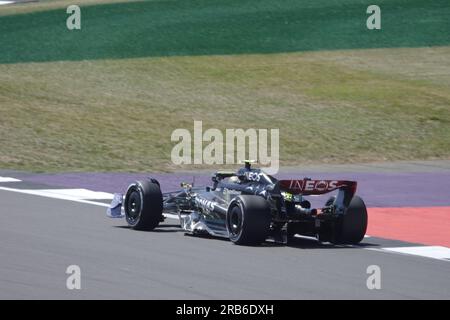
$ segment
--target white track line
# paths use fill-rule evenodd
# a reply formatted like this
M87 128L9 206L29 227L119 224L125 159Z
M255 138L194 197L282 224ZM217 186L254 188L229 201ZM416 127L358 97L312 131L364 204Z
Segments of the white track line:
M11 182L21 182L21 180L9 177L1 177L0 175L0 183Z
M100 206L105 207L109 207L109 205L105 203L90 201L67 195L63 195L49 192L47 193L39 192L42 190L26 190L11 188L4 187L0 187L0 190L13 192L32 195L50 198L70 201L88 204Z
M114 195L110 193L102 192L98 192L85 189L40 189L36 190L26 190L29 191L33 191L35 195L50 196L56 198L60 198L64 199L67 197L74 198L82 200L112 200Z
M11 4L15 2L13 1L0 1L0 5L2 5Z
M450 260L450 248L445 247L441 246L417 246L413 247L404 247L384 248L380 250L386 251L403 254L419 256L441 260L448 261Z

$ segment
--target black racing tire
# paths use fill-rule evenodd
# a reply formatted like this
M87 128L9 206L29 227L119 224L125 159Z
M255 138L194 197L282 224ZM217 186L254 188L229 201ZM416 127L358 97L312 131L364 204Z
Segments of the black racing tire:
M287 231L286 229L287 235L287 239L288 243L291 242L295 239L295 235L298 234L296 224L294 223L288 223L287 226Z
M366 207L364 201L360 197L355 195L352 199L349 206L346 211L340 222L336 224L336 228L333 241L332 242L336 244L358 244L363 240L366 233L368 222L368 216Z
M137 181L129 186L125 198L124 205L126 221L130 227L136 230L144 230L149 231L154 229L163 219L162 213L163 209L163 199L159 184L155 179L150 180Z
M253 195L240 195L231 202L228 209L226 217L226 226L229 234L229 238L234 244L241 245L258 245L265 241L269 234L271 219L271 210L269 202L261 196Z

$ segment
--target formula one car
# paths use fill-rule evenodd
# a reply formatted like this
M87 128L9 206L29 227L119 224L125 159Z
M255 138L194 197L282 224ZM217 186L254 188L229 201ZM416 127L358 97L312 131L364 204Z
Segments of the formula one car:
M322 242L330 242L334 244L357 244L364 238L368 220L366 208L362 199L355 195L357 183L353 181L321 180L304 179L278 180L259 169L251 168L251 161L246 161L244 167L235 172L227 172L219 171L213 174L211 187L195 187L190 184L183 183L180 191L162 194L159 182L153 179L138 181L130 185L125 196L117 193L107 213L111 217L124 217L131 228L141 230L153 230L160 222L164 221L164 214L176 214L179 218L181 228L191 235L210 235L216 237L229 238L233 243L241 245L258 245L270 238L277 242L286 244L297 234L316 238ZM336 195L329 198L322 208L311 208L311 204L304 196L325 194L336 190Z

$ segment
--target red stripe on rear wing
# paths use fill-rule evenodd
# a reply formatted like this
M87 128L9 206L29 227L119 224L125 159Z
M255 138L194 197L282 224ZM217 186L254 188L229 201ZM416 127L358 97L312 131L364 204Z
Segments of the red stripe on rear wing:
M286 191L293 194L312 195L319 195L324 194L340 189L351 192L351 198L356 191L357 182L353 181L339 180L318 180L304 179L302 180L279 180L279 185L281 190Z

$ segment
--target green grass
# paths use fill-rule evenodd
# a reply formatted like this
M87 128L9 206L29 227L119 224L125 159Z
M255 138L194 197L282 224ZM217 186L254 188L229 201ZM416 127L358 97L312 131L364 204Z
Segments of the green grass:
M388 49L264 55L152 58L75 62L32 63L0 66L0 167L38 171L133 171L156 170L168 171L179 169L170 163L170 152L174 144L170 140L171 132L177 128L193 129L193 120L203 120L205 128L280 128L281 159L283 165L297 165L305 163L331 163L450 158L450 75L442 76L448 80L438 84L429 80L434 74L422 72L415 77L414 61L422 61L434 71L441 61L450 59L450 47L430 49ZM396 64L397 69L380 70L376 66L382 62ZM366 61L364 65L349 68L349 62L356 60Z
M382 31L365 31L367 1L357 0L325 1L255 1L184 0L180 1L152 1L89 6L82 9L83 30L70 32L65 29L65 10L56 7L66 5L64 0L15 7L0 17L0 168L40 171L113 171L178 170L170 161L171 133L176 128L192 129L194 120L202 120L205 128L280 128L281 165L298 165L306 163L333 163L450 158L450 83L449 6L447 1L382 1Z
M37 61L83 60L159 56L180 56L292 52L296 51L393 47L410 47L446 45L450 43L450 5L448 0L381 0L376 3L382 8L382 30L369 31L366 27L366 9L372 2L368 0L279 0L193 0L171 1L165 0L107 4L82 7L82 31L68 31L65 22L67 15L64 8L25 14L0 16L0 63L11 63Z

